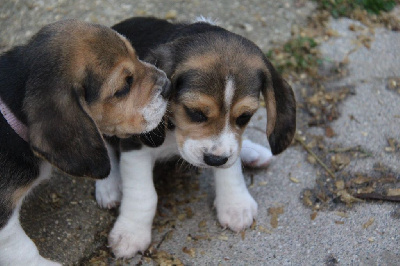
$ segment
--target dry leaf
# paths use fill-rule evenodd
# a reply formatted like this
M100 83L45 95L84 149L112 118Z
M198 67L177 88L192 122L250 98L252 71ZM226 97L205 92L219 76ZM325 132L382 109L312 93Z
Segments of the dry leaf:
M358 189L357 190L357 194L366 194L371 193L375 191L375 188L373 187L366 187Z
M375 219L374 218L370 218L367 222L363 224L363 228L366 229L373 224Z
M317 216L318 212L313 212L310 216L311 220L315 220Z
M187 218L189 218L189 219L193 217L194 214L193 213L192 209L190 207L186 207L185 210Z
M243 241L245 238L245 231L241 231L241 237Z
M179 214L177 218L178 218L179 221L182 221L186 219L186 215L184 212L183 214Z
M344 218L348 218L349 217L347 213L339 211L338 211L334 213L336 214L336 215L341 217Z
M195 248L190 248L190 249L186 247L185 246L182 250L183 252L189 255L193 258L195 257L196 253Z
M273 232L267 229L262 226L258 226L258 230L261 232L265 233L270 234Z
M172 255L164 251L158 251L157 253L152 256L154 257L152 257L157 264L161 266L174 265L179 266L183 266L184 264L177 258L176 258Z
M400 142L396 140L393 138L388 138L387 141L389 145L389 147L385 147L385 151L387 152L391 152L391 153L393 152L400 151Z
M271 217L271 219L270 223L273 228L277 228L278 226L278 219L279 215L283 214L284 212L284 208L282 207L270 207L272 208L268 208L268 215L272 216Z
M359 185L366 183L371 181L371 178L360 176L355 177L357 178L351 179L352 184L353 183Z
M340 197L341 201L342 201L347 204L350 205L355 202L358 202L363 201L359 199L354 197L347 192L348 191L344 190L345 189L337 191L337 195Z
M336 154L332 156L331 157L331 163L335 170L340 170L344 168L350 163L350 157L344 154Z
M344 188L344 181L342 180L338 180L340 181L336 181L335 184L336 188L339 190L343 190Z
M261 186L266 186L268 182L266 181L261 181L261 183L260 181L258 185Z
M398 92L399 94L400 92L400 79L399 77L397 78L392 78L388 80L387 87L390 90L394 90Z
M207 223L206 220L203 220L199 222L198 227L201 228L205 227Z
M336 135L334 131L331 127L327 126L325 129L325 136L329 138L331 138Z
M253 219L253 221L250 227L251 230L254 230L256 226L256 224L257 224L255 219Z
M338 31L334 30L330 28L326 30L325 33L327 36L332 37L338 37L339 35Z
M292 181L294 183L300 183L300 182L297 178L293 177L288 178L291 180L289 181Z
M314 164L317 162L317 161L314 156L310 155L308 155L307 159L309 163Z
M227 241L229 239L228 236L224 235L221 235L219 236L218 237L219 240Z
M307 190L303 193L303 204L305 204L307 206L311 207L313 204L311 199L311 195L312 195L311 191Z
M387 196L400 196L400 188L391 188L387 190Z

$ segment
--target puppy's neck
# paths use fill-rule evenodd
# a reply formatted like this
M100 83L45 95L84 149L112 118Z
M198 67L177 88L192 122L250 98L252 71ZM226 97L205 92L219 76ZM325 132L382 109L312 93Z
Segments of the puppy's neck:
M28 130L25 124L22 123L12 112L0 97L0 111L3 116L12 129L24 140L28 143Z

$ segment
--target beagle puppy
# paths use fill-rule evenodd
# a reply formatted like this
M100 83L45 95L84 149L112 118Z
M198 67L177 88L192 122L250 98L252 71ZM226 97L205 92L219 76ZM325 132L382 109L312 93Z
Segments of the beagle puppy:
M257 204L247 189L242 171L242 161L251 166L261 167L268 163L272 155L282 153L291 143L296 129L296 104L294 94L287 82L283 80L259 48L249 40L206 21L200 21L190 24L174 24L167 21L154 18L132 18L113 26L115 30L127 37L136 49L140 58L155 65L166 72L172 83L172 91L167 114L157 128L151 132L119 141L114 147L121 153L119 162L113 155L111 174L105 179L96 182L96 197L100 206L111 209L121 200L120 213L109 236L109 244L116 256L126 258L134 256L138 251L144 251L151 242L152 221L156 212L157 196L153 183L152 170L156 160L168 158L174 155L179 155L192 165L203 168L212 168L215 179L216 189L215 205L219 222L222 226L238 232L250 226L257 213ZM242 135L250 119L259 107L260 95L263 95L267 111L267 125L266 132L272 152L266 148L247 140L242 142Z
M103 135L124 138L132 135L152 131L160 122L166 109L170 83L164 72L149 64L139 60L135 51L127 39L112 29L99 25L86 23L75 20L66 20L45 26L25 45L16 47L0 55L0 247L0 265L61 265L41 257L35 245L22 229L19 220L19 213L24 197L40 182L50 177L52 166L70 175L97 178L106 178L110 172L110 161Z

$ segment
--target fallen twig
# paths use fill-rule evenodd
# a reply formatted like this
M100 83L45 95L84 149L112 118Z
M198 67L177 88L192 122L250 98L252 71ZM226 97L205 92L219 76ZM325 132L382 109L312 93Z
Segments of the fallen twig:
M157 244L156 248L159 249L161 245L166 239L173 231L174 230L169 230L171 231L166 232L163 236L159 243Z
M337 148L329 150L329 152L336 153L356 152L359 152L363 154L367 157L371 157L372 155L371 153L366 151L362 149L360 145L353 147L341 148Z
M294 137L295 140L299 142L308 153L315 158L318 163L323 167L330 176L334 179L336 178L334 174L328 167L325 163L323 163L321 159L308 147L307 146L305 142L301 139L301 137L296 134Z
M353 196L360 199L373 200L380 200L391 201L400 202L400 196L390 196L381 194L376 192L371 192L373 193L364 193L354 194Z

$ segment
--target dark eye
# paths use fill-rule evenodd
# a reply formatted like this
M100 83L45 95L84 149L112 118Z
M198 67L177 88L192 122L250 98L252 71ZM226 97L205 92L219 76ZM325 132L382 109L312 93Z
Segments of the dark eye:
M196 123L206 122L207 120L207 116L201 111L197 109L192 109L185 106L184 107L186 113L192 122L198 122Z
M131 87L133 83L133 76L127 76L125 79L125 83L123 88L119 90L114 93L114 97L122 97L126 95L130 92Z
M250 113L243 113L243 114L239 116L236 120L236 124L240 127L241 127L247 124L251 118L252 116L252 114Z

